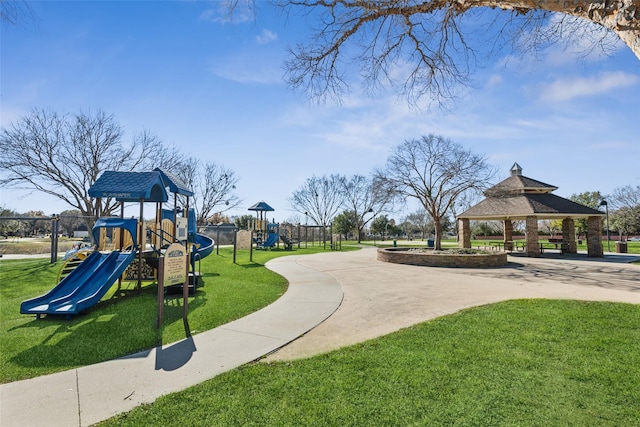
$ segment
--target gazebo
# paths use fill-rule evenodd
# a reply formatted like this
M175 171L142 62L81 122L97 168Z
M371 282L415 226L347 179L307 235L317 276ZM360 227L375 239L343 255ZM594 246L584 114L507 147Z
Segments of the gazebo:
M515 162L511 169L511 176L492 187L484 192L486 199L457 216L459 235L459 246L463 248L471 248L470 220L499 220L503 222L503 236L506 248L512 242L513 228L512 220L525 220L525 251L528 257L540 257L540 246L538 240L538 220L551 219L562 219L562 238L568 253L577 253L575 219L586 218L588 223L587 232L588 257L603 257L601 228L602 218L606 214L599 211L553 194L557 187L523 176L521 167Z

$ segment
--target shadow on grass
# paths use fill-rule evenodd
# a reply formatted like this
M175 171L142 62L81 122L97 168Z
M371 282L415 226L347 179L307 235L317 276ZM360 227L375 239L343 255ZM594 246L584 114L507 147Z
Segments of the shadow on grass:
M10 260L9 263L14 262L21 262L21 269L13 269L7 268L2 275L4 280L9 281L22 280L25 276L38 275L45 273L53 273L57 274L60 266L57 264L46 263L39 260L35 262L26 262L23 260ZM2 270L1 266L0 270Z
M68 320L63 316L45 316L12 328L10 331L33 329L25 334L41 335L38 344L20 352L10 359L11 363L27 368L41 369L48 368L61 368L66 369L100 362L128 355L150 349L162 344L162 329L156 329L157 308L156 287L144 287L139 293L135 290L128 290L124 293L101 302L89 310ZM165 298L163 327L182 320L183 314L182 296L167 295ZM207 304L206 292L196 291L195 295L190 295L188 306L189 314ZM170 352L160 358L159 366L175 366L177 356ZM185 337L190 337L189 324L185 323ZM180 349L184 353L185 343L175 350Z

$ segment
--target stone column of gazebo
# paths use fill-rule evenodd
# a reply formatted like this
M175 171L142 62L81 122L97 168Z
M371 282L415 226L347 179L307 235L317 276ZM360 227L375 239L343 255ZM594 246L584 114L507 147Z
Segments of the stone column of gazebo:
M511 176L484 192L485 199L458 216L459 246L465 248L471 248L471 235L470 220L499 220L503 222L503 237L506 250L512 250L513 232L513 220L525 220L525 241L524 252L531 257L541 256L538 234L538 221L545 219L562 220L562 239L568 253L577 253L577 246L575 230L575 218L586 218L588 223L587 232L587 252L590 257L603 257L601 226L604 213L553 194L556 187L522 176L522 168L515 162L511 170Z

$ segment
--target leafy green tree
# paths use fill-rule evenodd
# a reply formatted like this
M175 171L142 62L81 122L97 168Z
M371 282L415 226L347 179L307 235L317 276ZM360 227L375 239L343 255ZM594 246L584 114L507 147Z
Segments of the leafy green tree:
M248 214L232 218L236 228L240 230L245 230L249 229L249 225L254 218L255 217L249 214Z
M356 222L356 214L352 211L344 211L336 216L333 221L333 231L342 234L346 241L349 237L349 234L359 229Z
M603 199L602 194L598 191L593 191L591 192L585 192L571 195L568 199L575 202L594 209L598 209L600 203ZM578 236L583 235L587 235L587 231L588 227L586 218L580 218L575 220L575 226Z
M614 209L610 218L610 225L612 229L617 231L621 234L640 234L640 185L634 186L627 185L627 186L616 188L610 196L608 196L609 207Z
M19 216L17 212L13 210L0 206L0 235L5 237L17 235L20 229L20 225L17 220L1 219L2 218L16 217Z
M382 236L385 231L385 228L389 222L387 215L382 215L377 217L372 221L371 226L371 231L374 235L378 235Z
M33 236L50 232L51 228L51 224L50 220L46 219L33 219L25 222L27 234ZM38 211L33 210L25 213L21 216L27 217L40 218L44 217L47 218L43 211L38 210Z
M631 234L640 234L640 205L632 208L628 207L623 207L615 211L610 214L610 225L611 229L617 231L621 237L626 234L627 238Z

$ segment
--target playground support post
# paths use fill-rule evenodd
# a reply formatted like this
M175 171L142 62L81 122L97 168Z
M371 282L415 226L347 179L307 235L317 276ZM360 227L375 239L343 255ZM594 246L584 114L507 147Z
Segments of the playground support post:
M234 230L233 247L233 263L236 264L237 243L237 236L238 230Z
M191 336L190 329L188 323L188 304L189 282L190 280L189 275L190 259L189 244L188 239L185 242L185 261L186 279L183 285L183 323L185 330L186 336ZM186 199L186 204L184 212L184 216L188 218L189 206L189 196ZM196 283L195 270L194 272L194 293L194 297L196 290ZM177 227L177 221L175 216L174 221ZM195 263L193 268L195 269Z
M51 256L50 261L53 265L53 263L57 262L58 242L58 231L59 217L56 213L51 216Z
M188 250L184 252L188 255L185 256L186 266L185 264L186 272L186 279L183 285L183 324L185 329L186 337L191 336L190 330L188 322L188 298L190 277L189 276L189 269L190 265L189 258L190 258ZM194 290L194 296L196 289L196 283L195 270L194 272L194 284L193 282Z
M216 255L219 255L220 237L220 223L217 224L216 237Z
M159 330L163 323L164 296L164 258L165 257L161 256L157 258L159 263L158 268L158 275L157 298L157 317L156 326Z

